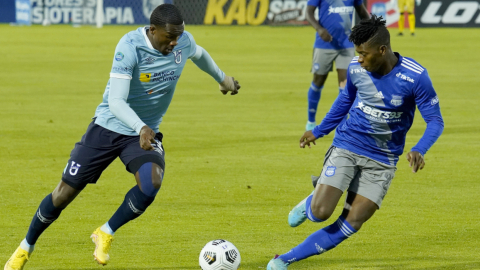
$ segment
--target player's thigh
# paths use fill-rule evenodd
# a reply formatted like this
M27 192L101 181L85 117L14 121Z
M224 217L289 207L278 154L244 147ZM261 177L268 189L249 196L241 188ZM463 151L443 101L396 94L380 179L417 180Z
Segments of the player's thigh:
M138 136L132 137L128 144L125 147L120 154L120 158L125 165L127 170L132 174L137 175L137 173L142 166L147 163L152 163L157 165L152 166L152 180L154 186L160 186L163 179L163 175L165 170L165 153L164 148L162 144L163 135L161 133L157 133L155 137L156 143L151 143L155 150L148 151L141 148L139 141L140 137ZM141 180L136 175L137 182Z
M332 146L331 146L327 152L322 171L317 183L313 200L315 205L321 205L326 206L333 211L343 193L349 186L352 180L358 172L355 159L351 152ZM334 192L330 193L326 192L322 192L322 185L326 185L336 189L340 192Z
M392 180L395 174L396 168L395 166L386 164L364 157L363 156L365 165L360 167L360 171L358 175L354 178L348 190L349 191L360 195L370 200L376 204L380 208L383 200L386 195Z
M312 68L311 72L315 74L321 75L325 75L332 71L333 67L333 63L338 54L337 50L326 49L322 49L314 48L313 55L312 64Z
M82 190L87 184L94 183L98 180L102 173L118 156L119 150L118 151L119 146L111 143L117 137L121 135L106 129L92 122L88 127L80 142L76 143L74 148L71 153L67 164L62 175L62 181L66 183L73 188L77 190Z
M413 14L415 5L415 0L404 0L406 1L405 8L408 13Z
M401 13L405 11L405 8L408 0L398 0L398 4L399 12Z

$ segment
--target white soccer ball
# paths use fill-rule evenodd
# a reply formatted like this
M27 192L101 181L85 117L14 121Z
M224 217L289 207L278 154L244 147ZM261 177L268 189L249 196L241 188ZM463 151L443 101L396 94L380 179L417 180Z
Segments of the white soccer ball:
M208 242L200 252L199 261L200 266L202 270L238 270L241 260L240 251L230 242L225 240L219 239Z

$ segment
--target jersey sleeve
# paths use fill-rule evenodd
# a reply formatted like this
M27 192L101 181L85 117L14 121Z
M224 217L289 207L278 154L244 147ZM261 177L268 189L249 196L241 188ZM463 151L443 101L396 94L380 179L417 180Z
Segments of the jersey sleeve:
M442 133L444 128L444 122L440 111L439 100L426 69L420 76L414 89L415 102L423 118L427 124L425 132L417 144L412 149L412 151L417 151L423 155L430 149Z
M186 34L190 42L190 44L188 54L187 54L189 59L193 57L195 55L197 47L196 45L197 45L192 35L188 32L184 32L184 34Z
M311 6L315 6L317 7L321 4L319 3L323 0L308 0L307 5Z
M124 36L117 45L114 56L112 67L110 74L110 77L113 78L127 79L131 80L133 71L138 62L137 57L135 46L129 41L128 41L126 36Z

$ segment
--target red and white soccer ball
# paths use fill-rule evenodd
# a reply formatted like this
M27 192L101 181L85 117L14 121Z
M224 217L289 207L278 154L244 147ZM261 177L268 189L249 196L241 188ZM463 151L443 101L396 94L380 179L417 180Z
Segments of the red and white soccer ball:
M238 270L241 260L240 252L233 244L225 240L219 239L208 242L200 252L199 261L200 266L202 270Z

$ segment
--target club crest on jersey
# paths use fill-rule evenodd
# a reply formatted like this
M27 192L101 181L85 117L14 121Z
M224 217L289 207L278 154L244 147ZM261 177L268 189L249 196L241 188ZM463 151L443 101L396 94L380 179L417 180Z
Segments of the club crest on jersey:
M122 61L124 57L124 54L120 52L117 52L115 56L115 60L118 61Z
M313 70L315 71L319 70L320 66L318 63L315 63L313 66Z
M431 99L431 105L433 106L439 103L439 99L438 96L435 96L435 97Z
M182 60L182 50L177 50L179 51L174 51L173 53L175 57L175 62L176 64L180 64Z
M146 64L152 64L154 63L156 59L150 56L150 57L145 58L144 60Z
M335 175L335 173L336 167L334 166L329 166L326 168L325 175L325 176L330 177L334 175Z
M403 97L401 96L396 95L392 95L392 98L390 102L391 104L397 107L402 105L403 103Z

